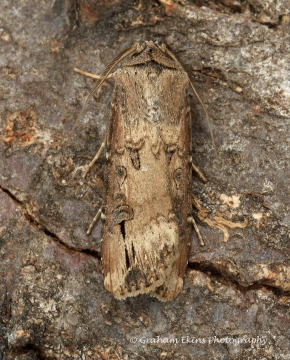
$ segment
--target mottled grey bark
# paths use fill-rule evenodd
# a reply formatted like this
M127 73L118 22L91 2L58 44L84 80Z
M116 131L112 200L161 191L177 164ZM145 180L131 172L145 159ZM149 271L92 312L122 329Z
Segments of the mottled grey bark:
M289 17L290 1L176 1L86 1L62 2L2 0L0 19L0 105L1 109L0 216L1 249L0 280L0 359L260 359L289 359L289 288L290 266L289 262L290 192L289 176L290 34ZM193 193L207 210L209 219L248 220L247 228L230 228L228 243L223 242L224 233L202 222L198 224L206 245L201 247L193 232L187 278L183 292L173 302L163 303L146 295L117 302L104 288L100 260L100 222L89 237L85 231L103 200L103 161L98 162L86 180L82 180L82 171L97 151L103 138L110 114L111 83L106 83L91 101L75 129L71 129L83 102L95 82L73 71L74 66L100 75L109 62L121 51L136 42L155 39L165 42L187 65L211 118L218 156L215 157L204 112L196 99L192 97L193 134L193 160L209 180L205 185L196 177L193 184Z

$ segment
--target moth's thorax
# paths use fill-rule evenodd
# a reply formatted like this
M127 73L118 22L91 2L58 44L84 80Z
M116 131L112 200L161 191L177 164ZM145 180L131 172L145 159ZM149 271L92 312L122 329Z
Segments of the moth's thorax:
M188 76L184 71L165 67L156 63L150 64L122 68L116 71L113 76L115 80L115 85L126 105L127 113L127 117L132 122L145 119L156 125L166 122L173 124L178 124L181 109L184 108L189 82Z

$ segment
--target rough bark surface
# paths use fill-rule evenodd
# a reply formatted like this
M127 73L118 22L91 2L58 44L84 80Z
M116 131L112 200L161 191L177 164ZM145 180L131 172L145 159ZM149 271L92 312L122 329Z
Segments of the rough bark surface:
M0 102L1 122L0 146L1 150L0 173L0 359L290 359L289 319L290 291L289 231L290 225L290 144L289 137L290 81L290 0L207 1L171 0L149 1L60 1L2 0L0 19ZM193 193L207 210L209 218L223 218L235 221L248 220L247 228L230 228L228 241L224 242L225 233L202 223L198 224L206 245L201 247L195 233L191 240L191 250L184 290L173 302L164 303L144 295L118 302L104 289L100 258L100 222L89 237L85 231L103 200L102 161L98 162L86 180L82 180L82 171L98 150L109 119L112 86L108 81L90 102L76 129L72 128L82 104L95 82L73 71L74 66L99 74L120 51L137 42L146 40L160 40L172 48L188 67L211 118L218 156L215 157L204 113L196 99L192 96L193 137L193 160L209 180L205 185L196 177L193 182Z

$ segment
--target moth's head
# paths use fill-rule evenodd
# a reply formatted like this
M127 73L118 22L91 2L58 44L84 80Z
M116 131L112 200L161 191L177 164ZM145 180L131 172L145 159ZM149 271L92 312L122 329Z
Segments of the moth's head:
M180 70L184 70L182 66L173 53L167 48L165 44L159 44L156 42L150 41L146 41L141 45L137 42L134 47L135 51L130 54L127 58L123 60L123 66L127 66L144 65L150 62L156 63L165 67L168 68Z

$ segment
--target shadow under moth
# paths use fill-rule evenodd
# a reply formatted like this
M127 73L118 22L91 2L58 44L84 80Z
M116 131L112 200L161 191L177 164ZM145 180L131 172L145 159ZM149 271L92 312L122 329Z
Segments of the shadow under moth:
M123 299L140 294L148 294L162 301L173 300L182 290L187 265L192 222L196 228L192 215L192 197L191 190L192 172L191 151L191 121L188 88L192 86L189 77L182 64L165 45L159 45L149 41L141 45L137 44L119 55L108 68L90 94L85 103L110 75L115 82L110 123L104 140L99 151L87 169L86 174L106 147L107 154L107 164L105 180L106 192L104 204L94 219L93 224L102 211L103 226L102 231L102 259L105 287L118 299ZM122 67L111 73L115 66L122 61Z

